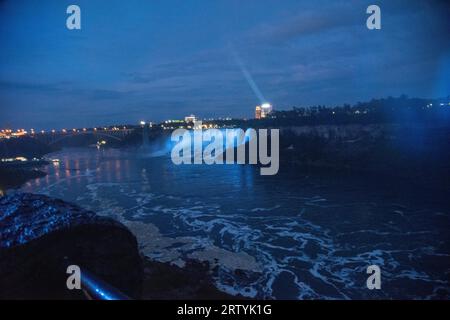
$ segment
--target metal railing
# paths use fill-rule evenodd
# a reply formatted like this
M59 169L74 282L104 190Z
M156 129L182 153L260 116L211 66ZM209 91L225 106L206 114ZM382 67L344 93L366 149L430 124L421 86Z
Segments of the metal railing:
M130 298L116 288L110 285L84 269L82 270L81 277L81 286L84 293L87 298L91 300L130 300Z

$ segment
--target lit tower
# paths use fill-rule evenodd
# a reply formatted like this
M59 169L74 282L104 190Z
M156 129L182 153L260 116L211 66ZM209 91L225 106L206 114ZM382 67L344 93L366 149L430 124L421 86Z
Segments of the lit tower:
M255 118L257 119L261 119L261 106L257 105L259 106L256 106L255 111Z
M197 121L197 118L193 115L191 114L190 116L186 116L185 118L185 122L188 123L193 123Z
M261 119L265 118L270 114L272 113L273 109L272 105L269 103L264 103L260 106L256 106L255 111L255 118L257 119Z

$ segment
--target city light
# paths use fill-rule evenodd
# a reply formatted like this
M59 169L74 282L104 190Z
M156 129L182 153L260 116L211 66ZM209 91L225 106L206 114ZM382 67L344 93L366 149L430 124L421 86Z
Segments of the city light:
M191 114L191 115L185 117L185 122L188 123L197 121L197 120L196 116L195 116Z
M28 161L28 159L22 156L17 156L19 157L11 158L3 158L2 157L1 162L12 162L16 161L20 162L24 162Z
M260 106L256 106L255 111L255 118L258 119L266 118L268 115L272 113L273 109L272 105L271 104L266 102L267 103L264 103Z

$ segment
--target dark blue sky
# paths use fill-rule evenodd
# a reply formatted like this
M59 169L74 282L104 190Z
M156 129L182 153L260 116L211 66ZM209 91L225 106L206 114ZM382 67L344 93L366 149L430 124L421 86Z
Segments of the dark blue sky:
M93 126L118 123L136 123L141 119L156 121L171 118L180 118L192 113L202 117L222 116L251 117L259 101L247 82L236 59L237 55L257 84L265 98L280 109L317 104L337 105L404 93L419 97L440 97L450 95L449 9L445 1L345 1L255 0L168 0L152 1L148 0L104 1L86 0L25 1L0 1L0 127L51 128ZM370 32L366 27L366 7L371 4L379 4L382 11L382 30ZM80 5L82 13L82 30L66 30L66 7L71 4Z

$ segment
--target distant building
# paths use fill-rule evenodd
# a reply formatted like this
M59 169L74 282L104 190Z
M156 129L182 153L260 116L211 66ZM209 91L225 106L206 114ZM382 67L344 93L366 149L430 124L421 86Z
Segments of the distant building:
M258 119L266 118L268 115L272 113L273 109L272 105L268 103L265 103L260 106L256 106L255 111L255 118Z
M198 119L193 115L191 114L190 116L186 116L185 118L185 122L188 123L192 123L196 121Z
M261 119L261 108L260 106L256 106L255 111L255 118L257 119Z

